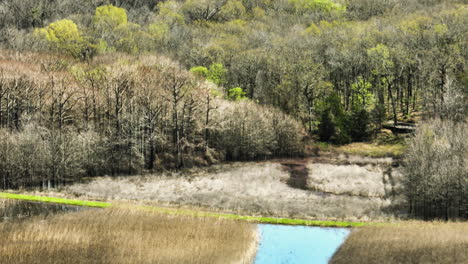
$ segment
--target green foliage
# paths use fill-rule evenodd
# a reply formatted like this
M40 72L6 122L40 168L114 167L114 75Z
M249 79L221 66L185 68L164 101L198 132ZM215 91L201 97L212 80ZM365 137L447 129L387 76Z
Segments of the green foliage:
M351 87L352 92L353 92L351 113L349 117L349 128L348 126L349 135L352 137L353 141L362 141L368 138L369 134L368 127L370 123L370 116L369 111L374 105L374 97L371 92L372 84L366 81L361 77L359 77L356 83L352 84Z
M321 141L327 142L335 135L336 131L335 124L331 112L332 111L328 108L322 111L321 112L320 119L320 123L318 129L318 134Z
M318 134L321 141L331 142L339 144L344 144L349 143L352 141L362 141L368 138L369 134L368 127L370 123L370 116L363 101L361 105L358 101L349 113L343 109L339 96L335 94L330 94L319 106L320 117L319 119ZM365 88L362 89L370 88L368 83L365 82L360 84ZM357 86L354 88L358 89Z
M131 23L123 24L117 27L115 31L115 35L118 40L114 44L117 50L125 52L132 54L138 52L141 45L139 45L138 41L142 36L138 34L141 32L141 26L137 24Z
M122 8L113 6L114 5L105 5L96 8L94 19L94 23L97 25L110 28L111 29L113 29L119 26L127 24L128 20L126 10Z
M158 20L164 23L170 27L172 27L176 25L183 25L184 23L184 17L182 14L178 13L179 10L178 3L170 0L170 1L159 2L157 6L158 10L159 10L158 15Z
M195 66L197 67L192 67L190 70L190 72L194 74L196 77L201 78L207 78L209 74L209 70L205 67L201 66Z
M0 82L0 122L4 128L21 130L23 120L36 119L45 124L53 123L47 117L64 119L66 124L81 129L92 127L98 131L102 145L118 151L128 152L134 157L134 141L127 142L131 146L106 144L114 130L107 128L115 122L130 122L128 135L143 137L152 144L152 148L172 149L159 141L174 142L172 132L159 136L157 140L133 130L138 120L156 120L160 108L153 106L159 97L146 98L140 94L149 94L175 78L163 78L145 63L152 60L149 55L153 51L163 55L159 68L165 68L171 59L177 61L181 68L201 64L207 68L194 68L192 73L200 79L190 79L181 90L191 90L194 82L207 80L223 88L241 87L254 102L275 107L301 121L310 133L320 132L321 138L334 142L364 139L369 128L380 128L391 114L396 123L422 111L423 116L436 115L449 119L463 120L466 115L466 94L467 80L465 27L468 15L468 9L458 1L413 1L395 0L387 1L365 0L263 0L121 1L99 1L85 2L63 0L58 5L46 0L5 0L0 2L0 41L3 49L9 50L57 51L82 59L87 54L116 52L137 53L149 52L143 57L133 57L123 54L109 54L89 63L94 65L113 60L115 56L125 56L125 68L138 67L143 73L135 83L150 78L145 85L135 87L124 81L118 85L104 81L117 70L110 66L102 80L86 75L79 81L80 89L76 90L64 80L64 85L74 92L73 105L62 108L58 104L61 98L52 98L52 93L42 98L43 90L37 89L37 94L30 95L31 87L18 89L13 85L7 89ZM206 126L201 135L216 130L216 124L199 115L194 115L175 129L189 137L180 141L188 156L195 152L201 141L199 127ZM201 93L187 94L176 112L185 117L190 113L218 107L218 100L206 102L207 89ZM42 68L49 73L70 69L69 63L41 54L30 61L41 61ZM24 99L29 97L55 103L48 109ZM57 21L31 35L24 33L34 26L43 27L44 21ZM154 131L172 131L171 120L158 120L159 124L167 124L165 128L158 126ZM142 103L146 108L124 108L130 102ZM120 99L119 87L133 88ZM269 153L259 147L267 144L252 144L256 152ZM1 56L9 63L11 51L4 51ZM285 138L266 133L274 140ZM114 159L122 161L126 159L124 154ZM140 145L141 153L151 152ZM21 156L22 147L18 147L16 156ZM142 61L144 65L134 66L135 61ZM96 7L104 2L116 4ZM57 107L59 113L48 114ZM232 90L237 98L241 91ZM334 98L328 97L333 90Z
M353 141L363 141L367 139L369 135L368 126L370 123L370 117L368 112L364 109L356 109L351 112L348 129L350 135Z
M325 33L343 24L336 21L332 21L332 22L321 20L320 22L316 23L312 23L306 30L307 33L314 35L320 35Z
M282 218L262 217L237 215L212 212L207 212L184 209L179 209L163 207L147 206L135 206L136 209L173 215L180 215L200 217L212 217L224 219L228 219L261 223L292 225L318 226L325 227L360 227L371 224L356 222L332 221L305 220ZM5 193L0 193L0 198L20 200L31 201L44 202L87 207L106 208L116 206L106 202L84 201L52 197Z
M94 84L98 84L103 82L105 80L106 76L106 69L103 67L98 67L90 68L90 69L77 66L74 66L70 68L70 72L78 82L83 84L84 85L85 85L90 82Z
M219 86L223 86L226 82L226 77L227 71L222 64L216 63L214 64L213 64L208 68L201 66L192 67L190 70L196 77L200 78L204 78L210 81Z
M381 104L376 104L374 108L371 112L371 118L372 120L375 124L379 125L386 121L387 117L385 105Z
M157 22L150 24L148 27L148 32L155 41L160 44L165 44L162 42L164 42L168 39L170 30L169 26L165 23L161 22Z
M101 54L111 50L111 49L108 45L108 43L104 40L103 39L99 39L95 45L96 51L99 54Z
M210 65L208 72L207 77L208 80L213 82L214 83L219 86L224 86L222 85L226 84L226 78L227 70L224 68L223 64L217 63Z
M351 138L349 135L349 119L348 114L344 111L339 97L336 93L332 93L334 94L329 95L320 106L320 110L321 114L318 134L322 141L329 141L334 143L343 144L351 142Z
M82 52L88 45L77 26L73 21L67 19L63 19L50 24L45 28L36 29L35 34L41 38L46 39L50 46L54 49L61 52L67 53L75 57L80 57Z
M298 13L299 12L317 11L324 12L337 12L341 13L346 11L346 7L342 5L331 0L288 0L288 3L292 5Z
M389 73L393 67L394 65L391 59L391 56L389 48L386 45L382 44L378 44L378 45L374 47L367 50L367 54L370 58L373 63L374 69L373 67L372 73L375 75L385 75Z
M135 53L139 50L139 46L144 46L139 44L138 42L143 36L138 34L141 32L141 26L137 24L128 22L127 13L125 9L111 5L104 5L96 8L94 19L95 31L95 37L98 43L97 48L100 52L111 52L115 50L131 53ZM153 37L162 37L157 34L158 32L152 32L156 35Z
M227 98L230 100L234 101L238 101L241 100L246 99L246 94L243 90L243 89L239 87L235 87L228 90L228 94Z
M50 197L30 195L17 194L9 193L0 193L0 198L20 200L38 202L51 203L69 205L86 207L101 208L107 208L111 206L111 204L106 202L87 201L67 199L62 198Z
M370 109L374 104L374 97L372 93L372 83L368 82L361 77L358 77L358 81L351 85L351 89L353 94L352 102L353 100L353 109L360 110L370 110Z
M226 4L222 7L220 12L219 15L223 21L224 20L228 21L231 20L238 19L244 16L246 12L246 9L243 4L242 1L238 0L228 0Z
M369 157L376 158L381 158L388 157L401 158L405 152L406 148L406 145L400 143L384 144L366 143L362 142L343 145L338 146L323 142L319 142L315 144L321 151L330 152L349 155Z

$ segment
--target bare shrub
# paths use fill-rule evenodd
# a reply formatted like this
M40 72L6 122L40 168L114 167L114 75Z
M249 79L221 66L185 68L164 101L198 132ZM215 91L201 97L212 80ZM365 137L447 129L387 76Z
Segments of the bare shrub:
M468 218L468 202L467 198L468 188L468 144L467 137L468 125L467 121L459 123L447 120L434 119L422 124L419 128L414 138L410 140L407 155L406 153L404 171L405 179L404 186L411 213L417 216L421 216L426 219L431 218L442 218L447 219L455 217Z
M265 158L275 156L290 156L297 155L302 153L302 140L304 133L302 126L297 121L274 108L261 106L251 101L242 101L238 102L226 102L220 110L218 121L220 125L217 137L218 143L225 152L228 160L244 160Z

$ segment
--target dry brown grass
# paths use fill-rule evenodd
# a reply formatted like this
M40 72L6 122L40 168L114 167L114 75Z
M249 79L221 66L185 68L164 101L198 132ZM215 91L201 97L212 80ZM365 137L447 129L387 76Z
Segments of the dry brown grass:
M36 218L20 223L0 223L0 263L30 264L41 263L139 263L249 263L255 252L256 242L256 233L255 226L247 223L215 219L160 215L155 213L125 209L95 209L80 212L58 215L45 219Z
M310 171L307 183L308 189L317 190L337 194L344 194L362 196L368 197L372 196L379 197L384 197L385 193L385 187L382 179L383 177L383 170L379 167L370 166L364 167L356 165L343 165L339 166L332 164L307 164Z
M389 263L445 263L464 264L468 263L468 223L449 223L435 222L431 223L423 222L406 222L393 225L381 226L370 226L361 228L353 232L332 259L331 263L336 264L344 263L345 264L355 264L377 263L382 264Z
M290 174L283 169L280 163L268 162L254 163L256 162L217 165L206 169L201 169L186 173L164 174L157 174L149 176L140 176L113 178L107 177L97 178L91 182L69 186L62 190L64 193L88 200L140 201L159 205L199 207L241 214L307 219L361 221L392 218L394 216L381 209L391 205L391 201L377 197L367 197L343 195L325 194L312 191L293 188L286 184Z
M346 165L341 165L317 163L308 163L307 166L309 173L307 181L307 188L319 191L336 194L369 197L373 197L388 198L392 195L394 191L401 188L401 174L398 169L391 168L391 166L383 164L376 165L369 162L367 166L362 166L354 164Z

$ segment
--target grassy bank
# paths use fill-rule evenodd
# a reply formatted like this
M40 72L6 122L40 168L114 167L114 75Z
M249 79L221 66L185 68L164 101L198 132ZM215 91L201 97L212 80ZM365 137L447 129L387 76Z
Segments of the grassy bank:
M403 143L387 144L365 143L354 143L343 145L335 145L327 143L316 143L315 146L319 151L324 152L330 152L340 154L360 156L375 158L382 158L386 157L401 158L405 151L406 147Z
M420 222L404 222L391 225L371 226L367 226L353 232L332 259L331 264L352 264L381 263L381 264L402 263L468 263L468 223Z
M308 220L297 219L281 218L264 217L252 216L247 216L231 214L218 213L212 212L208 212L189 210L166 208L155 207L149 206L140 206L139 208L146 210L166 213L167 214L184 215L204 217L212 217L226 219L245 221L257 223L272 224L295 225L313 226L330 227L360 227L366 225L366 223L355 222L337 221L330 221Z
M19 200L45 202L70 205L90 207L107 208L112 206L115 207L122 207L139 209L145 211L151 211L168 215L193 216L226 219L244 221L255 223L278 224L293 225L319 226L324 227L360 227L366 225L366 223L339 221L328 221L308 220L281 218L264 217L254 216L249 216L211 212L207 212L201 211L180 209L149 206L143 206L115 204L104 202L85 201L50 197L28 195L5 193L0 193L0 198L14 199Z
M255 226L248 223L220 219L185 216L177 216L118 208L108 208L103 210L87 210L75 213L55 215L51 217L46 221L40 221L41 218L33 218L29 221L17 223L0 223L0 230L1 238L0 243L0 264L14 263L18 264L47 263L158 263L249 263L255 252L257 238Z
M106 208L111 206L111 204L106 202L88 201L77 200L60 198L29 195L18 194L8 193L4 193L0 192L0 198L31 201L38 202L56 203L59 204L79 206L87 207L102 208Z

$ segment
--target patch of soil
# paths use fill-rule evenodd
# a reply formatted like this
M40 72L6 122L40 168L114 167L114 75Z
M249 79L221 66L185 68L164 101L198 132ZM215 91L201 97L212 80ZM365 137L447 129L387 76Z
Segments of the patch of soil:
M295 188L306 190L307 188L307 180L309 172L309 171L306 165L306 161L298 160L298 161L281 162L282 167L288 172L290 176L288 180L287 179L287 184L292 187Z

